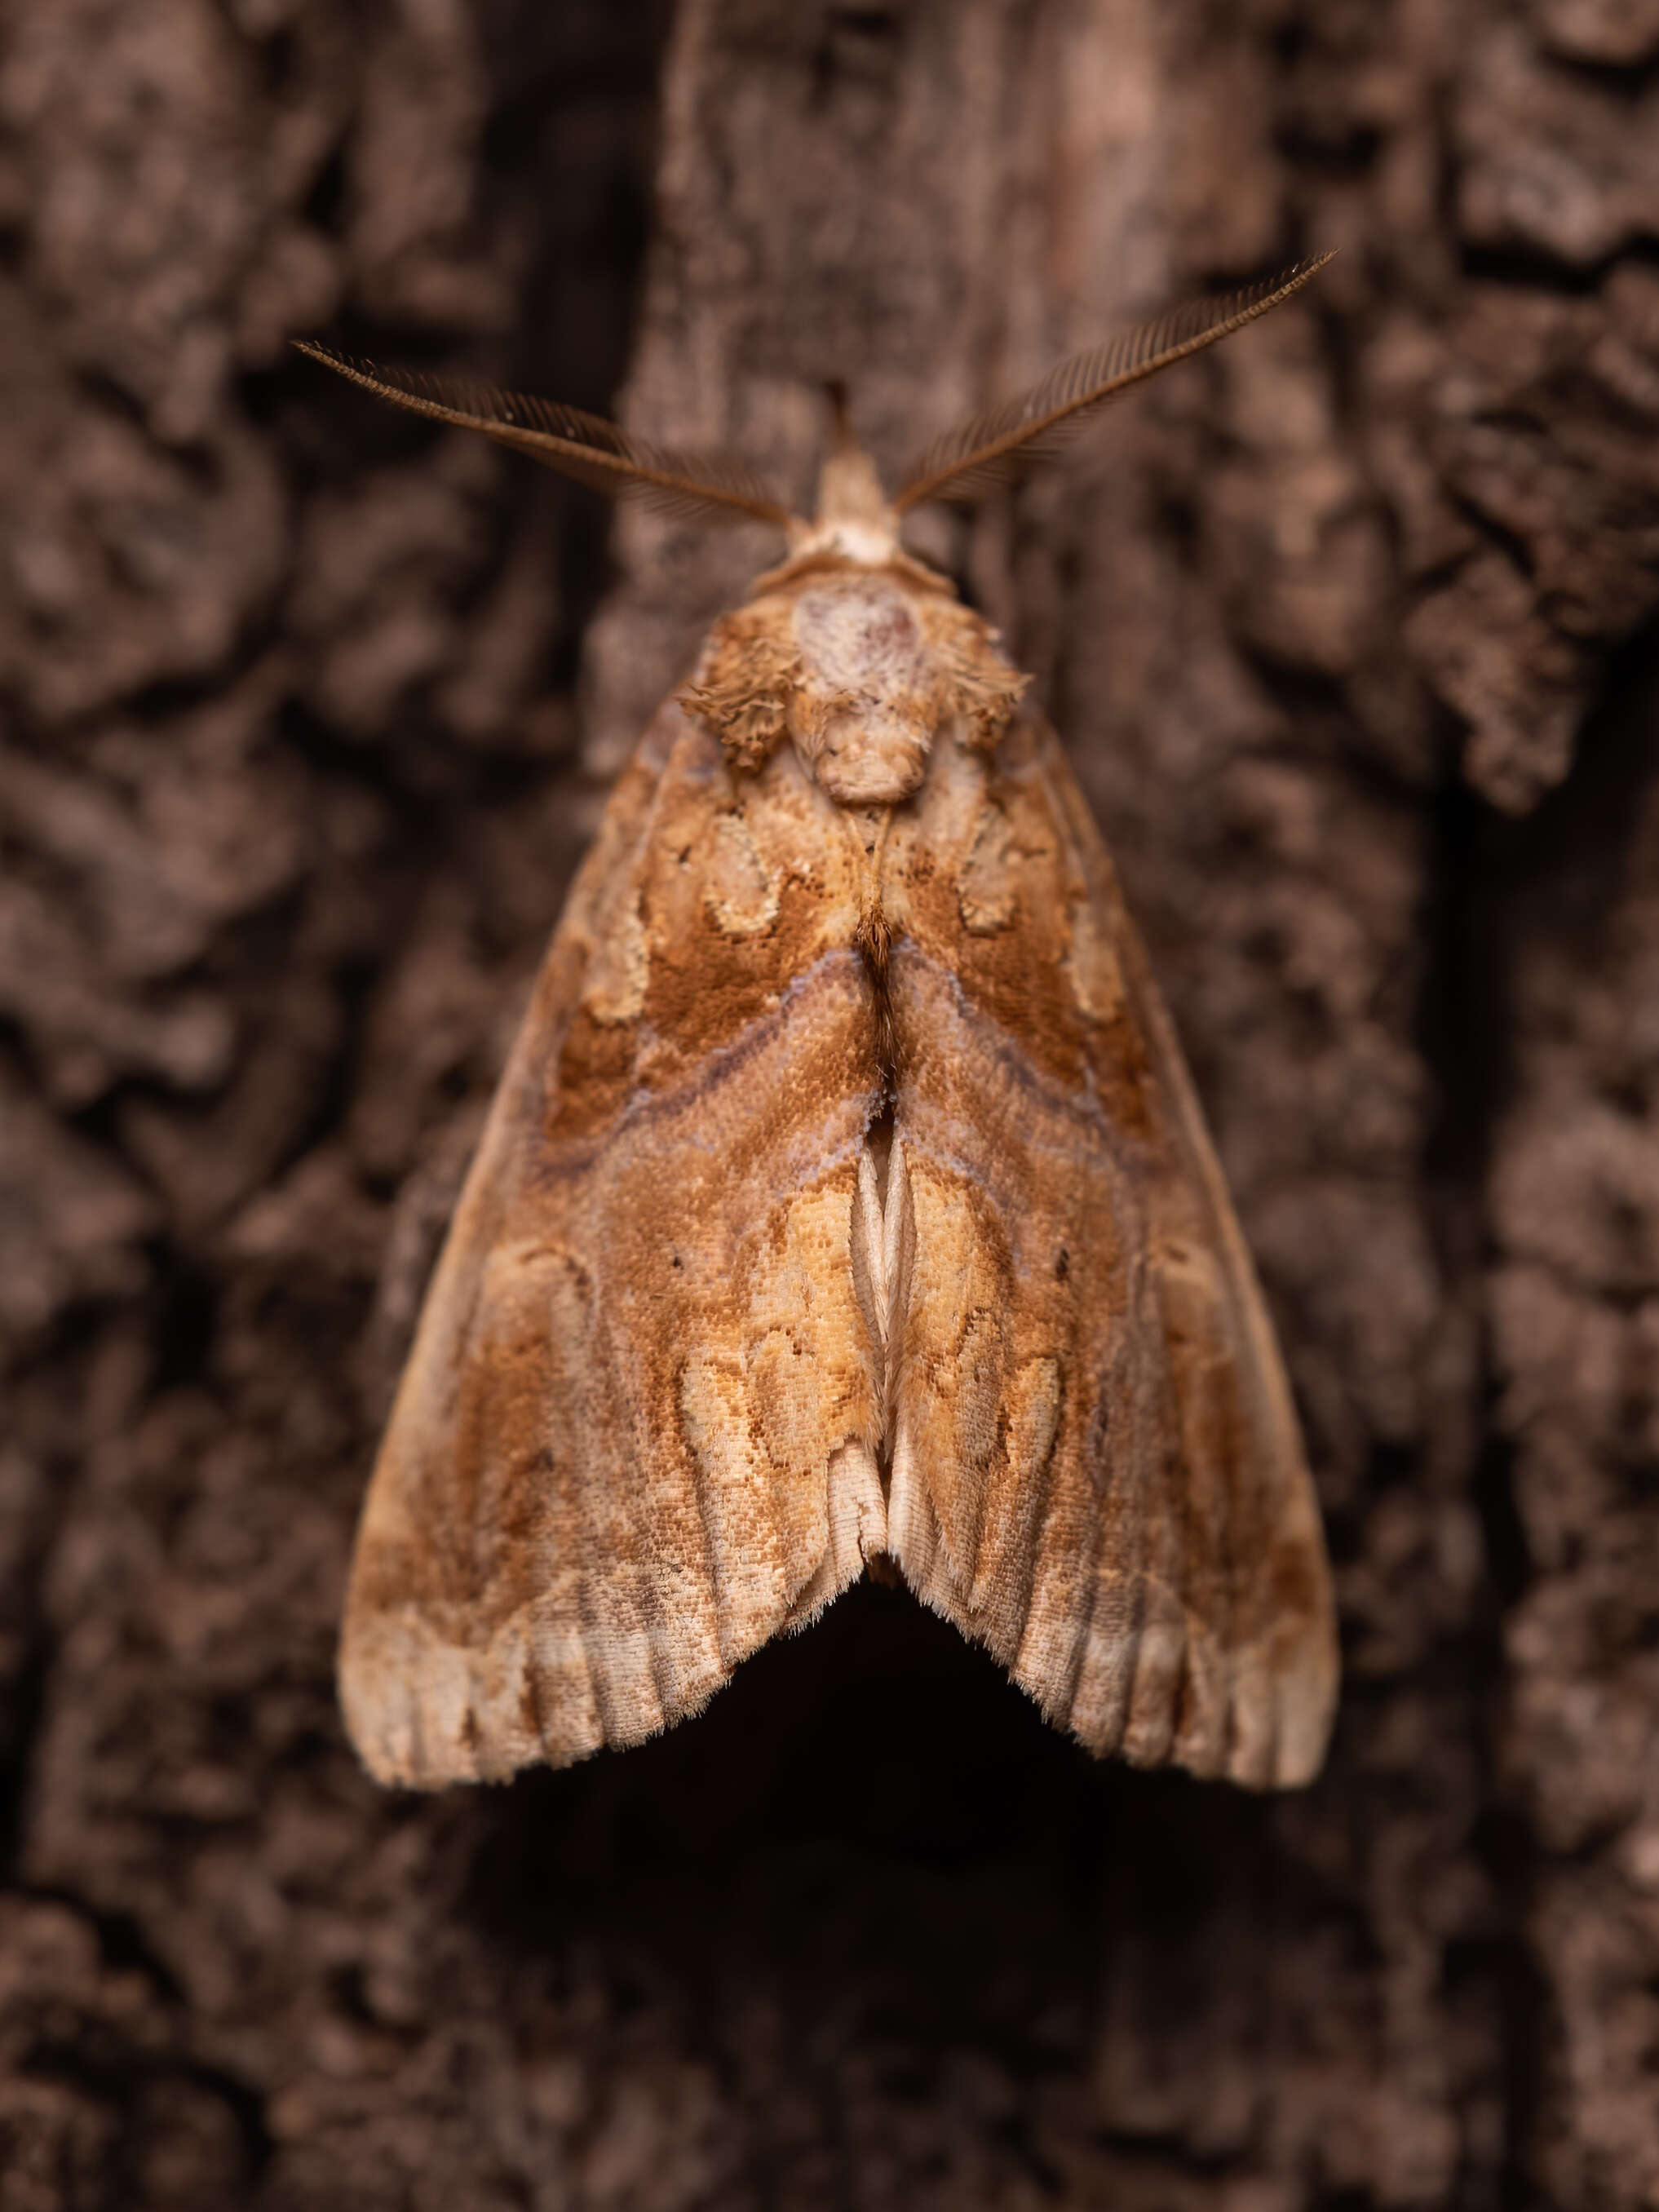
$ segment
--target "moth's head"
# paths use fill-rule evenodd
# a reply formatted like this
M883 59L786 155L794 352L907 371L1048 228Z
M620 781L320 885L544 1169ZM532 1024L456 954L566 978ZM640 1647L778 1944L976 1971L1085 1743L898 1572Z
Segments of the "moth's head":
M793 517L788 526L790 560L844 561L851 568L874 569L890 567L900 552L897 514L887 497L872 460L859 445L850 425L843 386L833 382L828 388L831 416L830 441L820 471L817 513L812 521Z

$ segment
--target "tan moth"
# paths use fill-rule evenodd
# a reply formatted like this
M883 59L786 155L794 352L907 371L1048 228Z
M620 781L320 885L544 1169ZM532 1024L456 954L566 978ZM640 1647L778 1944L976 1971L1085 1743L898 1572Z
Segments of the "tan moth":
M438 1263L363 1509L344 1615L339 1682L350 1736L376 1778L428 1788L635 1742L697 1710L750 1653L812 1617L874 1563L981 1644L1087 1749L1265 1787L1304 1783L1322 1762L1338 1683L1331 1589L1316 1504L1272 1329L1180 1052L1094 824L1060 747L985 623L899 541L900 518L923 500L967 497L1029 460L1120 392L1268 311L1312 275L1316 261L1064 364L1032 393L938 441L891 500L844 432L823 466L817 518L802 522L737 464L665 453L574 410L307 350L389 400L519 448L586 482L702 514L764 518L788 532L788 554L711 633L691 678L654 718L613 793L552 941Z

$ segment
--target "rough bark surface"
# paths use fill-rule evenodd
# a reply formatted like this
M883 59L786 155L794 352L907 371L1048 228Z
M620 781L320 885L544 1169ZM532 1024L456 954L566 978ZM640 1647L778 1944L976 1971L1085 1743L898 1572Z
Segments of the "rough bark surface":
M0 1311L9 1349L0 1462L4 1888L0 1902L0 2208L596 2207L1634 2208L1659 2203L1659 9L1651 0L15 0L0 29L0 665L9 740L0 778ZM890 471L943 424L1147 308L1338 245L1316 294L1137 398L1062 471L928 539L1032 669L1098 809L1188 1042L1294 1373L1338 1564L1348 1677L1332 1763L1313 1791L1277 1802L1088 1764L950 1632L895 1591L864 1587L666 1739L560 1776L424 1801L378 1792L347 1753L332 1698L334 1627L361 1484L448 1201L602 786L719 605L772 549L597 508L487 446L385 415L284 352L295 331L510 380L810 481L831 374Z

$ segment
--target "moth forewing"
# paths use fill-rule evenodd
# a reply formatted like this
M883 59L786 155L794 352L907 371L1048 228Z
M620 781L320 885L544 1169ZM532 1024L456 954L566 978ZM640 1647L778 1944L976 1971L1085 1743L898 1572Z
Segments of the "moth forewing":
M864 1564L847 1525L881 1546L878 1388L846 1252L861 1146L882 1095L854 933L860 906L852 854L821 839L814 787L788 751L740 782L713 738L671 702L657 719L614 799L548 956L441 1257L369 1490L349 1595L341 1662L345 1712L364 1759L382 1779L429 1785L638 1740L698 1707L740 1660L793 1617L810 1585L826 1601Z
M1331 1594L1316 1504L1271 1328L1185 1068L1097 834L1060 750L986 626L902 546L868 460L845 442L828 461L817 523L791 522L792 556L714 630L690 680L653 721L612 798L553 940L435 1273L363 1509L342 1635L341 1694L352 1740L381 1780L430 1787L633 1742L695 1711L750 1651L810 1618L883 1553L1089 1749L1262 1786L1306 1781L1322 1759L1338 1674ZM752 515L769 496L732 465L665 454L584 416L334 361L387 398L505 436L574 474ZM1267 295L1136 337L1111 358L1127 381L1238 325L1303 282L1301 269ZM1017 447L1005 412L942 441L928 496ZM1087 356L1039 391L1031 436L1104 397L1100 362Z
M1322 1757L1336 1683L1330 1593L1313 1495L1271 1329L1185 1070L1099 839L1053 732L1025 714L988 758L962 753L933 778L893 837L888 877L895 931L891 985L899 1056L893 1118L908 1159L918 1253L897 1416L907 1494L895 1474L891 1537L901 1564L936 1606L986 1643L1048 1711L1090 1747L1258 1784L1305 1781Z

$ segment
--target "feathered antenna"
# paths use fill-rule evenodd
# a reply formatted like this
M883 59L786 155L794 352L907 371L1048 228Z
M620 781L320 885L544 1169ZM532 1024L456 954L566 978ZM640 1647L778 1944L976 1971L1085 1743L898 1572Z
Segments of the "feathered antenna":
M640 499L666 513L729 520L754 518L787 527L792 514L768 485L744 465L724 456L692 455L665 449L628 434L610 421L542 398L374 363L309 341L294 341L300 350L383 399L426 417L474 429L603 493Z
M1327 252L1244 291L1191 305L1061 362L1030 392L943 434L913 466L892 505L897 513L929 500L969 501L1045 456L1087 422L1092 412L1134 385L1225 337L1291 296L1334 257Z

